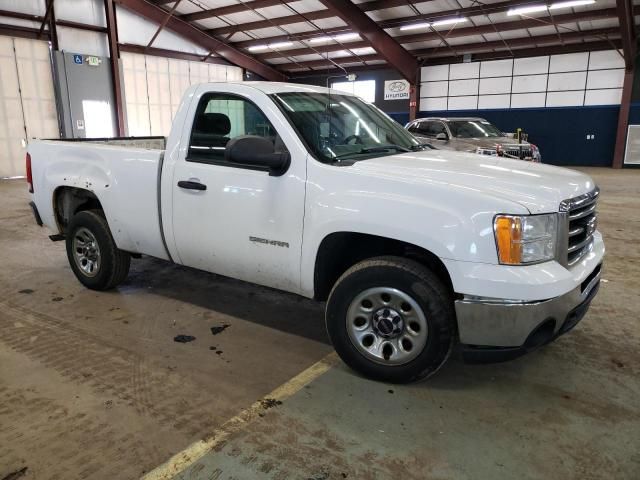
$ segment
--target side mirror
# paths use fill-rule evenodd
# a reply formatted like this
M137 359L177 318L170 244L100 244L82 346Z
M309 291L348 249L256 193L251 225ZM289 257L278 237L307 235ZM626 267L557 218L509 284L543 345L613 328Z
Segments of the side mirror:
M255 167L268 170L270 176L278 176L284 174L290 165L290 154L287 152L276 153L274 150L274 144L269 140L263 137L251 135L245 135L236 137L228 142L225 152L225 160L231 163L235 163L251 167Z
M435 138L437 139L435 140L444 140L444 141L448 140L448 135L445 133L438 133Z

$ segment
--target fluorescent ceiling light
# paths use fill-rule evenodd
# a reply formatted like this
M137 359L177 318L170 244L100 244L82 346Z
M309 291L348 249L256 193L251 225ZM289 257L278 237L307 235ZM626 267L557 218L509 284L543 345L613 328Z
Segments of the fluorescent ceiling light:
M507 14L508 16L519 15L544 11L546 11L548 7L545 5L533 5L531 6L526 6L512 9L508 10Z
M294 44L291 42L276 42L278 43L273 43L268 45L269 48L273 49L284 48L292 46Z
M411 24L402 26L400 28L401 31L412 30L418 29L427 28L431 26L431 24L426 22L422 22L422 23Z
M433 22L432 26L437 26L454 24L461 23L468 21L468 19L463 17L459 18L452 18L440 20Z
M344 33L346 34L341 34L333 37L334 40L338 41L342 41L351 39L360 38L360 35L357 33Z
M318 37L312 38L308 41L311 43L318 43L332 40L332 38L328 36L321 36L323 37Z
M359 34L354 32L349 32L351 33L346 33L334 36L325 36L312 38L308 41L311 43L317 43L329 41L333 40L336 41L343 41L357 38L361 38Z
M255 45L257 46L252 46L247 49L250 51L257 51L266 49L269 47L266 45Z
M590 5L596 3L595 0L571 0L567 1L554 3L549 6L549 9L568 8L577 6Z

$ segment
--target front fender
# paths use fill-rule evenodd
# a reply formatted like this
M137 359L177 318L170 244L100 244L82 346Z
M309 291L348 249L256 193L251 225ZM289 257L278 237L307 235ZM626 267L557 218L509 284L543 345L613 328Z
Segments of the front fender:
M310 185L307 199L301 268L302 290L308 295L312 294L316 255L324 238L333 233L350 232L374 235L404 242L423 248L443 260L447 259L481 263L497 263L497 256L492 225L493 219L499 208L495 200L484 195L447 201L447 196L442 194L421 195L413 194L407 185L404 193L377 193L374 189L327 192ZM461 201L468 207L462 208Z
M505 209L505 200L472 188L450 184L393 181L382 176L372 176L365 178L344 168L316 164L312 166L313 171L307 190L301 265L301 289L305 295L312 295L314 290L314 275L317 252L324 238L333 233L342 232L362 233L401 241L427 250L442 260L455 260L465 262L497 264L497 255L493 230L493 217ZM529 213L523 206L509 202L509 213Z

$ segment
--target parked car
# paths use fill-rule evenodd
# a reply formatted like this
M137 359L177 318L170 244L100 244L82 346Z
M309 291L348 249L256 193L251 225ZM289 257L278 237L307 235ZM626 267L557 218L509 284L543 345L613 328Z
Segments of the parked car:
M572 170L496 157L489 161L475 154L428 149L380 110L352 95L306 85L261 82L204 84L190 87L182 100L165 147L161 138L157 149L136 147L131 141L33 141L27 149L27 177L36 221L52 230L52 240L65 240L68 260L77 279L89 289L107 290L125 280L132 257L144 255L325 301L327 333L341 358L357 371L374 379L405 383L432 375L447 359L455 342L461 342L468 360L514 357L548 342L572 328L583 317L598 289L605 244L596 228L597 187L588 175ZM300 318L299 322L315 322L314 318Z
M510 158L541 162L541 155L537 146L526 141L518 142L513 135L505 133L483 118L424 118L415 120L407 124L405 128L420 140L424 142L428 142L438 149L461 151L476 153L486 155L502 156Z

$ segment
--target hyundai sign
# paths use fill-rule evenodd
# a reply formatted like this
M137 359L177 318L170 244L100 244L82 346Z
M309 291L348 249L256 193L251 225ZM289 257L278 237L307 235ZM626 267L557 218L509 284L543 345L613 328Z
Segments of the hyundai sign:
M408 81L404 80L391 80L385 81L384 88L384 100L395 100L410 99L410 85Z

